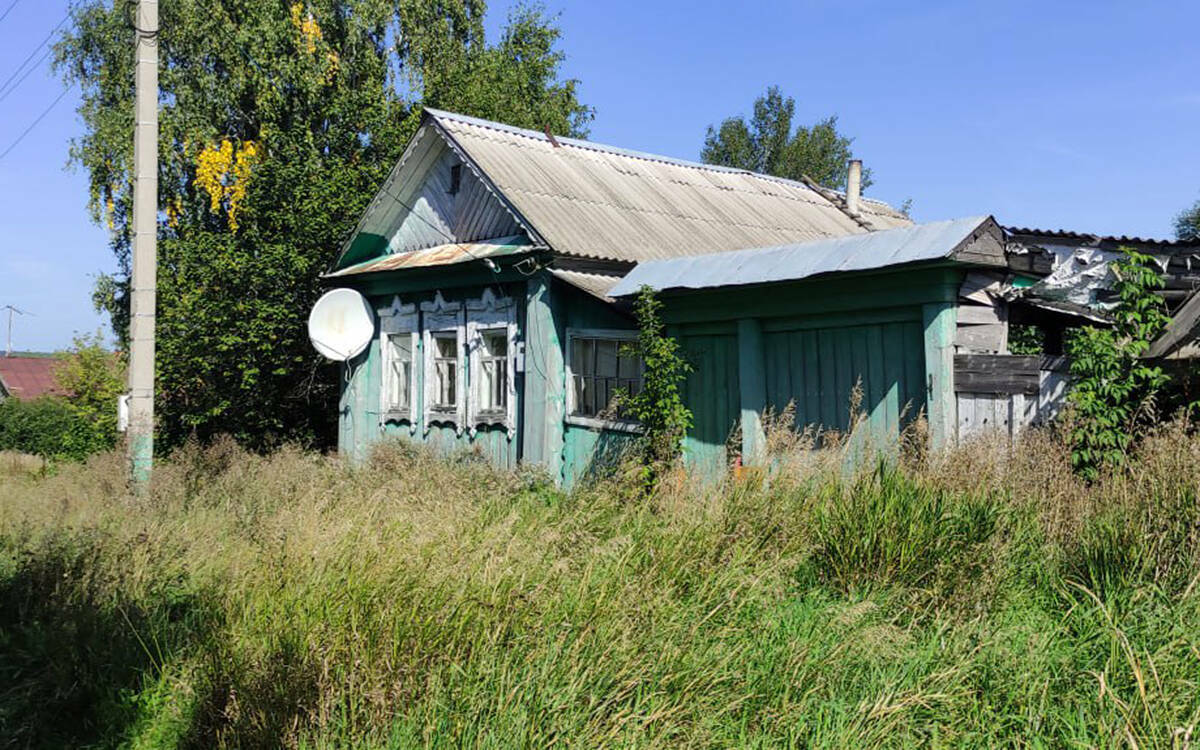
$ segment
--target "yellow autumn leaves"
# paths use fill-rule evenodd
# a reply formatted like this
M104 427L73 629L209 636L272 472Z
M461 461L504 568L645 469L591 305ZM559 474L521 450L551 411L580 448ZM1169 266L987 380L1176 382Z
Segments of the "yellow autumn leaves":
M223 207L227 210L229 229L235 233L238 228L238 218L248 190L249 179L253 168L261 155L260 146L253 141L244 141L238 144L224 137L219 143L207 146L197 155L195 185L209 195L211 212L219 213Z
M323 39L323 33L321 27L311 13L306 14L302 3L297 2L290 6L290 12L291 22L298 34L299 46L310 55L315 55ZM336 51L331 48L324 51L325 62L324 81L327 85L332 83L338 72L340 59Z
M195 174L194 185L207 196L210 211L216 215L225 212L231 232L237 232L253 169L263 156L262 143L250 140L239 141L229 137L224 137L202 148L195 157ZM289 6L290 20L295 31L298 51L324 60L322 76L326 85L331 84L339 71L340 59L336 51L325 43L322 27L311 12L307 12L303 3L297 2ZM184 211L182 199L177 197L167 205L165 209L167 224L173 227L177 226ZM105 207L110 228L114 227L115 209L113 197L116 191L114 187L105 193ZM185 139L183 146L185 154L191 151Z

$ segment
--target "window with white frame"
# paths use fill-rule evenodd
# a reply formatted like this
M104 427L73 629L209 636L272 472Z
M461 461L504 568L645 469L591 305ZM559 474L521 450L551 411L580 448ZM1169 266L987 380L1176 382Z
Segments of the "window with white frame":
M411 334L403 333L390 335L385 334L385 413L401 412L408 413L412 408L413 344Z
M417 318L415 305L402 305L397 296L391 306L380 310L380 350L382 370L380 397L381 421L407 422L415 430L416 378L416 363L419 357Z
M464 348L466 336L463 306L461 302L447 302L438 291L433 301L421 303L424 349L424 411L426 432L435 423L453 425L460 434L466 426L466 408Z
M489 287L479 298L466 301L469 346L471 391L469 398L469 421L472 434L481 424L506 427L510 438L515 435L516 423L515 404L516 398L514 381L516 360L514 356L516 344L515 308L510 297L496 296Z
M432 374L432 397L430 407L433 411L454 413L457 409L459 396L459 347L457 330L431 332L431 338L433 345L431 354L433 363Z
M507 410L508 400L509 361L508 354L508 332L506 328L484 330L480 333L478 353L479 365L478 370L479 376L475 390L475 395L478 412L485 414L502 414Z
M595 331L581 330L569 332L568 360L569 382L569 413L572 417L623 420L622 416L615 412L615 401L619 392L631 397L642 390L643 365L640 357L630 350L637 334L632 331Z

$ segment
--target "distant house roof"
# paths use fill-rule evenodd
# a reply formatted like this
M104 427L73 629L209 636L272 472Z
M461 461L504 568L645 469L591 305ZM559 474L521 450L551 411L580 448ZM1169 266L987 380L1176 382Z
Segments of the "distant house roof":
M642 263L627 274L609 293L615 297L633 295L644 285L658 291L669 289L700 289L797 280L830 273L872 270L918 262L947 259L983 265L1004 266L1002 231L991 217L982 216L935 222L851 236L778 246Z
M64 393L57 380L55 370L58 365L58 359L54 357L16 356L6 357L0 355L0 395L5 395L20 399L31 399L46 395L60 395Z
M849 235L912 224L907 217L884 203L863 198L858 217L848 214L842 194L824 188L742 170L675 159L571 138L551 138L543 133L428 108L423 116L421 132L433 128L488 187L527 232L534 243L561 255L629 262L685 256ZM402 168L407 154L385 182L356 231L376 234L390 225L397 208L407 208L395 197L409 172Z

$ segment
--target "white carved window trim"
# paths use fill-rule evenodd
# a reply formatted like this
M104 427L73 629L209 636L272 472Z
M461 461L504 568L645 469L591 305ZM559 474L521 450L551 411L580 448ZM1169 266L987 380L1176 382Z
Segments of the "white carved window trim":
M403 304L397 295L390 306L378 310L380 321L380 357L381 367L380 390L380 415L381 425L390 422L407 422L411 433L417 430L419 376L421 364L421 353L418 311L415 304ZM410 355L408 398L408 406L398 406L390 399L394 389L393 376L391 338L407 337L409 341Z
M490 288L484 291L480 299L467 301L467 334L470 377L469 392L469 428L473 437L480 425L499 425L505 427L511 440L516 434L516 390L515 385L516 363L516 309L510 297L496 297ZM503 411L482 410L481 405L483 401L478 390L484 383L482 355L484 333L503 331L506 337L506 366L507 370L505 407Z
M424 352L424 430L427 434L434 423L453 425L460 436L467 425L466 410L466 393L468 385L464 354L466 336L463 306L461 302L447 302L438 290L432 302L424 302L420 305L423 319L422 336ZM436 370L437 354L435 334L453 333L456 345L455 380L455 402L452 409L434 408L437 399L438 381Z

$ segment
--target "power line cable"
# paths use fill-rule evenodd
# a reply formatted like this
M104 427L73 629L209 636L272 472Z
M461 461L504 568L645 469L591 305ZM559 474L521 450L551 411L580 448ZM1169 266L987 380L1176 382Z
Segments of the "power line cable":
M51 111L72 89L66 88L54 100L3 152L0 152L0 160L3 160Z
M54 36L70 17L70 9L51 30L44 40L34 48L34 49L28 56L4 82L0 84L0 90L7 88L10 83L24 70L26 66L37 54Z
M2 22L18 3L20 0L13 0L12 2L2 14L0 14L0 22Z
M48 49L37 61L25 71L25 73L6 89L0 87L0 103L20 86L23 81L31 74L38 69L42 62L46 60L53 51L52 49Z

